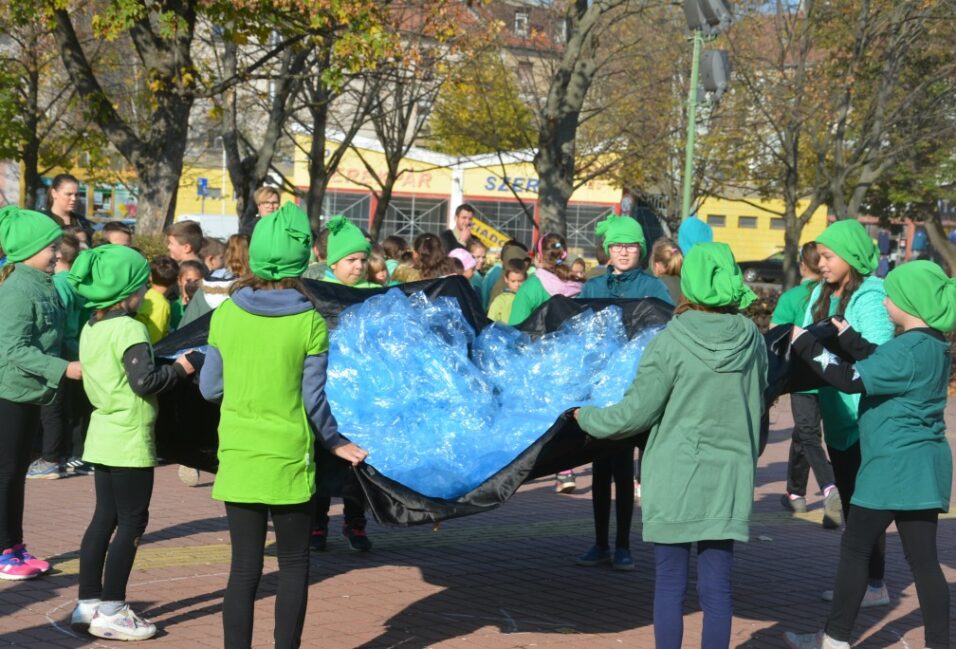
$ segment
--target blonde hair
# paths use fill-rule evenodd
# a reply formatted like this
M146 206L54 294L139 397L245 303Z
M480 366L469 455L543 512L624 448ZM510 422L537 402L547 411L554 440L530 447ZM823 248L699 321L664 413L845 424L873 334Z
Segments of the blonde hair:
M368 258L367 265L367 280L372 283L379 283L374 276L383 270L388 271L385 258L382 255L372 251Z
M257 206L265 197L275 197L276 200L282 200L279 192L276 188L269 186L263 186L254 191L254 201Z
M250 237L245 234L236 234L229 237L226 245L226 249L224 257L224 266L236 277L242 277L249 273L249 249Z
M664 275L680 276L683 262L683 256L677 244L672 240L665 237L661 237L654 242L651 252L651 269L653 272L655 263L659 263L664 266Z
M392 274L391 280L400 283L404 283L418 281L422 279L421 273L415 268L407 264L400 264Z

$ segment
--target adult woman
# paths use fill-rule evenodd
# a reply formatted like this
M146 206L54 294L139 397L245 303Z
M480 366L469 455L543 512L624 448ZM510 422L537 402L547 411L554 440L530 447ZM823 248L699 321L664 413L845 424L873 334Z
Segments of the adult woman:
M88 245L92 242L93 236L92 224L81 215L74 211L78 207L79 197L79 180L70 174L58 174L52 181L48 196L48 205L45 213L56 221L62 228L79 227L84 231Z

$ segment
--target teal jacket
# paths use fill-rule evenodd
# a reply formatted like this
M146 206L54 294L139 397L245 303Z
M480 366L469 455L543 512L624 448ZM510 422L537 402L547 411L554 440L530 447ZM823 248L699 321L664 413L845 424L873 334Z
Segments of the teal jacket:
M67 367L67 361L61 358L62 333L65 325L65 312L49 275L24 264L17 264L14 270L0 286L0 389L0 398L19 403L45 404L51 401Z
M635 378L621 402L607 408L581 407L577 420L584 431L597 438L623 438L651 429L642 464L642 505L643 537L646 542L680 543L704 540L748 540L764 393L767 383L767 354L765 344L756 326L744 316L688 311L676 317L647 346Z
M882 279L869 275L852 295L843 316L863 338L876 345L882 345L893 338L894 327L883 304L886 296ZM826 444L838 450L846 450L859 441L859 407L861 396L857 394L845 394L831 387L819 388L818 397ZM820 298L823 284L818 284L811 294L804 318L804 327L816 321L813 313L814 307ZM838 304L833 300L829 311L829 315L834 315Z
M650 297L657 298L669 304L674 305L668 290L662 281L646 273L639 268L615 275L613 269L609 266L606 272L587 281L578 297L583 298L600 298L637 299Z

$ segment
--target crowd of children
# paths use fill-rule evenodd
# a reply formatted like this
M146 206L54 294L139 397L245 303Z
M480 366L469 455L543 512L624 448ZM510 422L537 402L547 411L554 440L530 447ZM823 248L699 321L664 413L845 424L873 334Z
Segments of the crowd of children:
M768 366L764 342L752 321L741 314L754 299L728 246L713 242L710 229L694 217L683 222L676 242L661 238L649 248L640 225L630 217L609 216L597 225L601 265L589 271L582 259L569 260L566 240L555 232L542 235L532 253L517 240L503 245L498 262L486 269L486 246L466 236L473 208L459 206L454 229L408 241L393 235L379 245L343 216L333 217L315 234L302 210L262 193L261 217L251 231L223 242L205 239L197 223L182 220L166 229L167 254L148 261L133 246L132 233L121 224L104 228L99 246L74 212L69 177L54 183L50 214L10 207L0 209L0 313L0 443L0 579L27 580L51 569L26 549L22 524L26 477L58 477L67 470L94 475L96 509L80 544L79 593L70 621L97 637L136 641L154 636L157 628L128 607L125 590L140 539L146 528L154 483L156 396L194 373L189 352L166 366L155 363L151 344L200 317L210 317L208 346L198 383L204 398L220 403L219 466L211 496L225 504L233 556L222 609L226 647L249 647L268 520L275 528L279 563L275 646L299 647L307 604L310 550L324 551L328 541L330 496L316 488L316 459L326 452L357 465L368 455L341 433L325 395L330 332L307 296L303 280L317 280L355 289L376 289L407 281L462 275L492 320L518 325L555 294L578 299L656 299L675 307L674 318L648 346L632 384L618 405L574 411L580 427L593 437L622 438L650 430L636 481L633 452L620 452L593 462L594 545L576 560L579 565L631 570L630 535L636 488L642 500L642 538L655 546L654 633L658 649L675 649L683 644L683 610L692 545L697 544L697 585L704 621L699 646L714 649L730 646L734 542L747 542ZM884 530L895 522L915 579L926 626L926 646L949 647L949 593L936 553L937 520L949 507L952 462L943 419L951 360L945 334L956 328L956 282L928 261L896 267L883 281L873 276L879 252L857 221L835 222L801 252L802 284L781 297L772 323L793 325L793 351L828 384L814 393L791 395L795 426L784 506L805 512L808 474L812 470L824 496L825 527L846 526L834 589L821 593L834 604L823 631L785 636L792 648L847 648L859 608L890 601L884 581ZM354 550L369 551L364 504L356 485L345 485L342 535ZM845 361L803 330L811 323L832 318ZM576 477L569 471L556 475L556 491L574 490ZM613 552L609 540L612 484L617 525ZM199 481L195 470L183 466L179 475L190 485ZM40 431L41 457L31 464L34 441ZM262 371L282 367L265 381Z

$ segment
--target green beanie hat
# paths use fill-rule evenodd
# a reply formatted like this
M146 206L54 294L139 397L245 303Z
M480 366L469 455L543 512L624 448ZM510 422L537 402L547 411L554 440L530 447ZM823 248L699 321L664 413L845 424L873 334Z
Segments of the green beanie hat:
M67 278L78 294L87 300L83 307L97 309L103 309L118 303L135 293L145 285L150 275L150 267L148 261L138 252L130 247L112 244L106 244L81 252L75 260Z
M713 307L735 306L740 309L746 309L756 298L755 293L745 284L730 247L726 243L711 243L696 244L685 257L681 272L681 289L688 302Z
M939 265L931 261L919 260L906 263L896 267L884 278L884 288L887 295L894 304L903 311L919 318L932 328L947 333L956 328L956 279L948 277Z
M63 235L61 227L52 219L48 216L39 212L24 209L11 205L0 208L0 246L3 250L9 263L21 262L31 257L52 243Z
M358 227L353 224L343 215L338 215L331 218L327 224L329 231L327 247L327 264L331 266L348 255L358 252L371 253L371 245Z
M312 241L311 229L307 215L292 202L287 202L279 210L261 219L257 224L252 235L249 248L249 261L251 271L260 278L272 281L301 276L308 267Z
M639 243L642 253L646 250L646 242L642 227L636 220L628 216L617 216L612 214L596 225L596 235L604 237L603 246L606 254L610 244L617 243L627 244L632 243Z
M865 276L869 275L877 268L879 261L879 252L863 226L857 220L843 220L837 221L826 228L822 234L817 237L816 242L829 248L852 267Z

